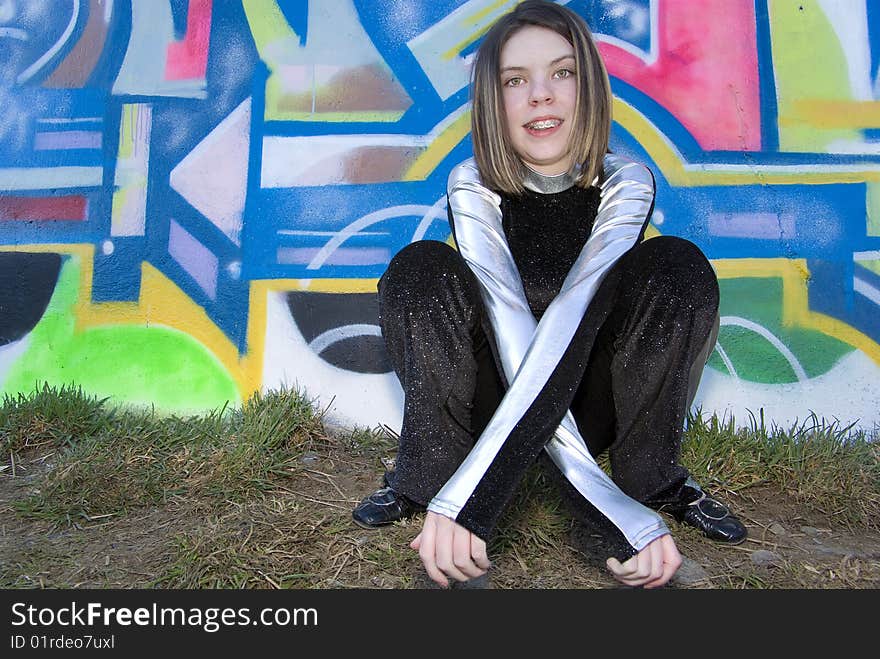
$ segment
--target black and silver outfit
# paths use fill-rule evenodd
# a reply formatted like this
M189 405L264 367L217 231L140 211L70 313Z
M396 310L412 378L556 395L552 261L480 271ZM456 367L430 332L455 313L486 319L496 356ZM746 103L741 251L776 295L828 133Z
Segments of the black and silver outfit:
M522 195L497 194L483 186L472 158L452 170L448 186L449 218L457 250L442 242L420 240L397 253L379 284L380 321L391 361L406 394L396 469L385 477L393 490L487 539L528 466L542 453L578 520L608 539L609 552L624 561L669 530L655 509L694 501L701 493L678 461L684 418L718 328L718 283L710 264L695 245L676 237L643 238L654 204L654 179L647 167L608 153L599 185L579 188L569 174L549 178L527 169ZM613 480L597 465L593 456L609 449Z

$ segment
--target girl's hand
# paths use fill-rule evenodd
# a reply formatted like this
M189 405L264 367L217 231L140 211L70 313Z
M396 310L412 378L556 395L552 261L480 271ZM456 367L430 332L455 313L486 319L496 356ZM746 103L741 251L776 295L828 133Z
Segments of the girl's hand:
M485 542L471 532L448 517L429 511L426 516L421 533L409 544L412 549L417 550L430 578L444 588L449 586L448 576L460 582L483 575L491 565L487 555Z
M682 561L681 556L670 534L666 534L651 542L640 552L623 563L612 557L607 560L606 565L616 579L629 586L643 586L647 588L654 588L663 585L668 582L680 566Z

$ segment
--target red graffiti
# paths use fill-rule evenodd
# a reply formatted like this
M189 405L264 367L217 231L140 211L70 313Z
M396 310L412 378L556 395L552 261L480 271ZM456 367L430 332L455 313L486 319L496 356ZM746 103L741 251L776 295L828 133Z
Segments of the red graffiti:
M87 200L84 196L72 195L68 196L46 197L0 196L0 221L29 221L72 220L81 221L86 219Z
M677 118L705 150L761 150L760 102L755 10L753 3L724 0L693 0L689 2L657 0L657 59L651 64L611 43L601 43L600 48L610 74L632 85L652 98Z
M167 58L165 76L166 80L175 80L204 78L206 73L209 48L213 0L190 0L188 9L186 34L183 40L169 45L167 51Z

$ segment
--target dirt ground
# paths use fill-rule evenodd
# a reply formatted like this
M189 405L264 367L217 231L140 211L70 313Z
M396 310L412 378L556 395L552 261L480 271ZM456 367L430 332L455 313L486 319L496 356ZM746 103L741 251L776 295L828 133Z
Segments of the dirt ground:
M20 518L13 509L14 502L27 496L40 483L37 467L16 476L0 475L0 588L330 588L403 589L432 587L408 543L420 529L420 517L379 531L366 531L351 522L351 508L379 484L386 455L329 446L302 456L301 465L264 498L243 503L173 499L163 506L60 524ZM800 508L780 491L763 486L746 490L728 502L749 528L749 540L737 547L722 546L702 539L695 531L668 521L685 561L669 588L798 588L821 589L880 587L880 535L870 530L844 527L834 514ZM503 589L580 588L617 588L617 581L581 551L567 517L540 500L547 492L539 485L516 499L514 511L506 515L489 549L494 565L487 578L464 586Z

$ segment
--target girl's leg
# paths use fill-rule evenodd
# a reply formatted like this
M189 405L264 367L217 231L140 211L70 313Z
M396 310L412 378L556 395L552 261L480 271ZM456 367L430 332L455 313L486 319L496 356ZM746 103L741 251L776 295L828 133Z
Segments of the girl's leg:
M660 237L642 243L621 259L618 280L613 292L607 291L613 309L600 330L572 408L583 434L595 455L609 448L614 481L630 496L652 507L679 503L694 496L686 484L690 474L679 462L684 421L717 331L719 294L717 280L709 262L694 244L676 237Z
M612 310L600 330L572 408L590 450L595 455L609 449L613 477L622 490L648 506L671 513L676 519L695 527L714 540L731 543L743 542L748 532L743 524L722 504L707 496L679 462L684 420L695 395L702 371L715 344L718 328L718 280L704 255L691 243L671 236L649 240L628 253L615 268L615 277L596 300L599 307L610 304Z
M395 470L386 477L387 484L397 493L424 507L456 470L473 446L475 433L474 422L485 425L484 416L495 407L502 394L487 339L482 329L483 309L477 282L456 251L443 242L421 241L409 245L395 256L379 283L379 306L380 320L389 358L405 392L404 413Z

